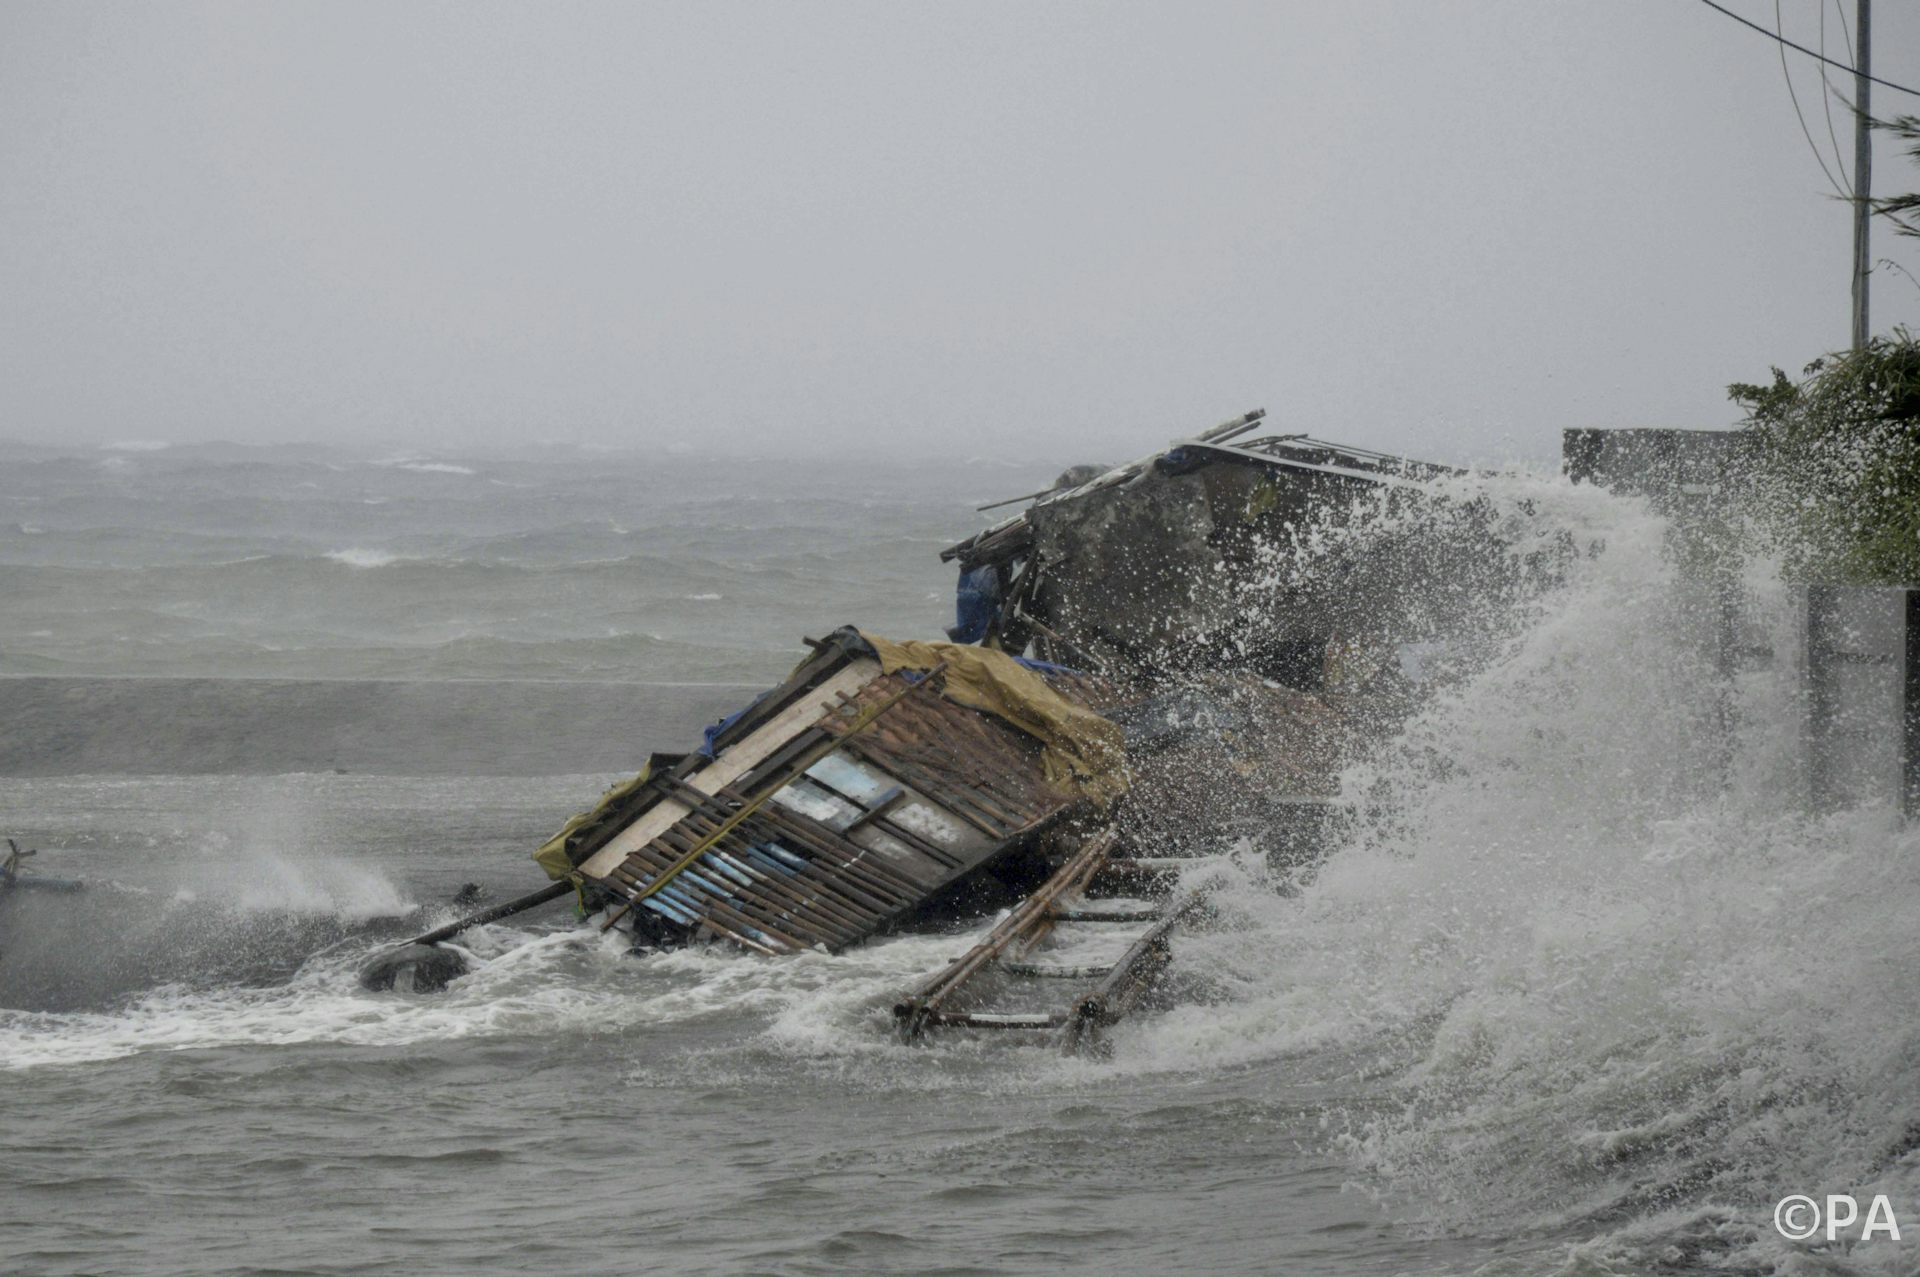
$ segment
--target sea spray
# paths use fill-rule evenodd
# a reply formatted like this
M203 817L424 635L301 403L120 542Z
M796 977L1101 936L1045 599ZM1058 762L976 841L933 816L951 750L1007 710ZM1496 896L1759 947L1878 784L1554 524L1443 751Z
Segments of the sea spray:
M129 811L130 822L151 825L127 840L150 844L132 860L104 859L97 849L63 848L56 853L87 888L61 897L0 904L0 1006L37 1010L99 1010L164 986L202 990L231 985L260 986L286 981L319 949L395 926L421 912L421 904L396 882L396 865L357 847L342 827L343 814L302 778L277 778L235 788L233 808L196 829L168 828L158 812ZM96 781L85 788L100 800L121 801L124 782Z
M1318 1054L1393 1080L1385 1100L1330 1115L1337 1142L1394 1210L1437 1231L1601 1233L1579 1262L1649 1267L1703 1263L1772 1272L1790 1250L1767 1223L1772 1203L1788 1193L1891 1191L1920 1228L1920 930L1920 840L1887 808L1808 816L1793 767L1801 713L1786 656L1725 676L1695 643L1699 590L1676 568L1665 524L1643 504L1549 479L1476 480L1487 503L1575 546L1548 588L1508 599L1480 633L1497 638L1457 681L1343 779L1365 811L1348 841L1290 895L1249 872L1217 895L1223 926L1182 942L1181 962L1207 969L1220 1001L1135 1026L1122 1043L1143 1064L1196 1067ZM1750 563L1743 578L1750 611L1778 616L1784 592L1768 563ZM1847 1261L1861 1271L1898 1270L1913 1254L1877 1237Z
M271 791L245 813L231 841L195 862L188 876L201 893L240 913L324 914L348 923L405 916L419 906L393 881L390 864L348 853L335 827L337 818L313 796L297 788L282 787Z

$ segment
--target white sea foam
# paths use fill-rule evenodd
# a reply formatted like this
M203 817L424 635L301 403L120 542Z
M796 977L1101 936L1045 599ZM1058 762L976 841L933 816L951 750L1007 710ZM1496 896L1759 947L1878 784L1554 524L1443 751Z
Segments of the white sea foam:
M310 853L302 855L272 853L248 857L244 864L222 868L227 881L221 899L238 910L328 915L352 922L402 917L417 907L382 868L337 857Z
M346 855L333 846L334 815L313 795L296 786L262 792L231 828L204 835L200 854L174 872L173 884L186 899L203 898L229 913L327 917L348 923L403 917L418 905L394 880L389 863Z
M971 941L913 936L835 957L809 953L770 961L729 951L696 949L635 959L625 937L589 927L536 934L493 926L463 937L474 970L434 996L370 993L357 988L355 969L370 953L365 945L318 954L287 984L270 988L154 989L122 1009L104 1012L34 1013L0 1010L0 1070L94 1063L143 1053L244 1045L272 1046L305 1043L394 1046L470 1037L539 1036L683 1023L746 1014L768 1021L767 1040L789 1052L843 1056L891 1052L893 1046L882 1033L886 1006L902 983L955 957Z
M378 467L397 469L420 473L439 473L466 476L472 476L477 472L472 468L452 463L434 461L415 455L403 455L374 461L369 463Z
M611 988L581 988L577 969L564 980L551 971L529 980L530 960L487 963L440 995L413 997L368 993L357 988L353 965L366 955L334 953L308 963L289 984L270 988L155 989L115 1012L57 1013L0 1012L0 1068L18 1069L99 1062L137 1054L242 1045L275 1046L315 1042L391 1046L468 1037L542 1033L643 1022L650 1014L645 999L622 997ZM565 949L576 954L598 950L597 962L619 962L618 947L597 946L582 933L560 933L527 942L535 955Z
M356 547L329 552L324 556L330 560L353 568L374 568L386 566L401 561L402 556L390 552L374 549Z

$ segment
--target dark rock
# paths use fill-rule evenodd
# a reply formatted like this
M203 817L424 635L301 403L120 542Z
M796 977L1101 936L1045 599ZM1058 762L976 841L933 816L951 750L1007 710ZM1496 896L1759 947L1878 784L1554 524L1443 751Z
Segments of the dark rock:
M363 988L375 991L389 990L420 993L440 991L453 980L468 973L469 969L465 959L457 951L430 945L409 945L378 954L360 970L359 981Z

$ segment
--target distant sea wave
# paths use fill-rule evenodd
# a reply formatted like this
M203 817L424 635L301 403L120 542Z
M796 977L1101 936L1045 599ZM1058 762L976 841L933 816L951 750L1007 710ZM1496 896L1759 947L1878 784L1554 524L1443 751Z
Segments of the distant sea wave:
M60 652L0 647L0 676L88 676L242 678L525 680L635 682L767 682L777 678L805 652L796 639L790 646L731 647L676 641L645 633L589 638L518 640L479 635L409 646L317 642L276 647L217 636L174 640L117 635L65 646ZM50 635L36 641L48 648Z
M803 650L801 640L850 622L905 636L934 637L950 619L953 576L937 549L978 528L975 500L1038 486L1041 476L994 473L982 494L964 466L889 458L715 461L694 456L559 453L487 458L421 453L358 456L308 445L273 450L221 444L112 448L105 453L34 451L0 467L0 675L370 679L767 680L783 674Z
M345 772L414 775L545 775L631 772L649 751L691 748L705 726L748 701L759 685L508 681L129 678L0 678L0 776L139 774L269 774Z
M354 548L328 552L324 557L350 567L363 568L383 567L399 561L401 556L382 550Z

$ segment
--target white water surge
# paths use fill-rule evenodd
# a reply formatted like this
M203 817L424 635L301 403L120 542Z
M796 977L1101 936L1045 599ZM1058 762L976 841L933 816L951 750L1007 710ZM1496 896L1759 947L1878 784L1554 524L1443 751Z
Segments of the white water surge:
M1248 878L1221 892L1226 925L1182 945L1182 961L1214 972L1225 1003L1190 1007L1134 1029L1123 1050L1149 1068L1300 1058L1324 1075L1331 1056L1393 1083L1385 1109L1328 1114L1338 1142L1392 1207L1438 1232L1564 1231L1599 1236L1569 1257L1567 1271L1912 1272L1920 1219L1920 839L1889 809L1806 816L1791 761L1804 714L1783 661L1735 677L1730 754L1716 754L1711 724L1721 685L1680 634L1686 608L1708 604L1668 561L1662 522L1636 503L1545 480L1496 482L1485 495L1579 547L1562 586L1533 603L1497 660L1426 710L1386 755L1346 776L1348 793L1382 807L1296 896ZM1885 1193L1914 1221L1903 1247L1879 1238L1843 1257L1806 1258L1769 1227L1771 1205L1786 1193ZM1751 564L1746 584L1755 610L1784 615L1769 565Z

